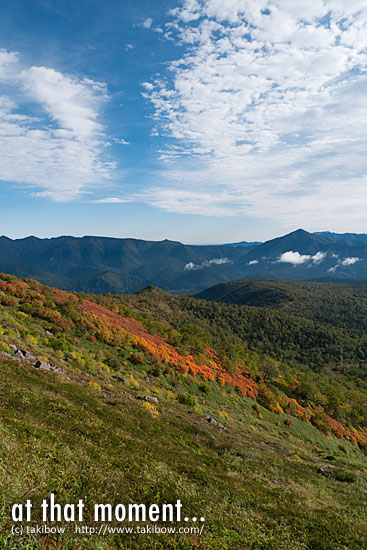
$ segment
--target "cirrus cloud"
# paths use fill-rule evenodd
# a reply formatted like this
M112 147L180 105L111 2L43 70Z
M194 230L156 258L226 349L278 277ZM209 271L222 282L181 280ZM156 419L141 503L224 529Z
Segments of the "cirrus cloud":
M167 208L160 198L168 191L175 196L175 204L168 207L177 212L187 212L190 208L189 192L203 195L200 212L251 216L276 220L286 225L301 224L310 228L326 225L337 229L348 223L356 230L363 227L367 202L365 190L367 166L365 151L367 144L367 116L365 105L367 86L367 15L363 1L323 0L291 2L287 0L184 0L179 7L171 11L173 21L169 23L169 37L185 48L184 56L170 63L170 74L144 84L144 96L153 104L156 123L155 133L166 136L167 145L160 155L165 186L154 188L147 196L147 202ZM219 208L216 199L218 191L226 198Z
M104 159L104 151L108 142L102 125L98 120L102 111L102 107L108 96L105 84L88 79L63 74L49 67L24 67L17 53L0 50L0 181L31 187L36 190L36 195L58 201L70 200L79 197L90 187L103 184L111 177L115 164Z

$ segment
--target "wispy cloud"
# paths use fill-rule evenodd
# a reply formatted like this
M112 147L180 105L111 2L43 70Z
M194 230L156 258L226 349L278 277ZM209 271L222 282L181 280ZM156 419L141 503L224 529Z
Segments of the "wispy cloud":
M339 267L343 266L345 267L353 265L362 259L358 257L348 257L344 259L340 259L337 264L329 269L328 271L334 273Z
M63 74L47 67L24 67L17 53L1 50L0 58L0 180L33 187L37 195L60 201L76 198L86 191L90 186L100 185L110 178L114 164L104 160L104 151L107 141L102 125L98 121L103 105L107 98L107 90L104 84L88 79Z
M220 265L233 263L230 259L226 258L215 258L210 260L206 260L199 264L196 264L192 262L187 263L185 266L184 270L188 271L192 271L199 270L209 267L213 265Z
M120 198L116 197L108 197L104 198L91 201L90 202L98 204L117 204L131 202L129 199Z
M367 14L363 1L323 0L291 2L287 0L184 0L181 6L171 11L170 37L186 49L185 55L170 64L170 73L167 78L159 77L144 86L144 95L153 105L157 133L167 137L167 146L161 154L163 186L148 193L147 202L178 212L197 212L195 196L192 203L188 197L193 190L203 197L200 213L243 215L276 220L287 225L301 224L311 228L326 225L337 229L347 222L357 231L364 226L367 203L366 186L367 161L364 152L367 146L367 113L365 107L367 87ZM161 201L167 189L176 200ZM226 198L219 206L216 200L218 191Z
M142 26L147 29L151 28L153 21L153 19L149 17L143 20L145 21L142 22Z
M310 262L317 264L326 258L326 254L320 251L313 255L305 255L301 254L297 251L288 251L282 254L281 254L277 261L277 262L282 263L289 263L295 265L301 265Z

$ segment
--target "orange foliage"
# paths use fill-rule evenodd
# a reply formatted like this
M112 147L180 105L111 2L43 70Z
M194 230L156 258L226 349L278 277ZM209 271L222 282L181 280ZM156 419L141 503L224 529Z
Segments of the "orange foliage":
M94 321L96 332L98 334L98 326L101 321L105 327L109 327L114 330L124 329L131 337L132 343L150 354L153 359L167 364L186 374L200 377L206 381L213 381L217 379L220 384L234 387L244 396L250 397L256 400L257 394L257 383L249 377L248 370L244 367L238 367L238 374L232 374L228 372L218 358L213 350L206 349L207 361L203 364L198 364L192 355L184 356L178 353L176 349L160 337L150 334L140 322L132 318L126 318L102 306L84 299L79 306L79 311L88 313Z

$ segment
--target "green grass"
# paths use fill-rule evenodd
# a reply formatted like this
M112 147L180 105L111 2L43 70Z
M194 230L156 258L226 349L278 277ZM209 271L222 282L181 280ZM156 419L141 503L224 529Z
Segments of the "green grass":
M367 490L366 474L358 471L355 482L349 483L317 474L318 467L325 462L319 452L334 453L333 465L355 472L363 467L363 455L349 443L345 443L346 452L340 451L336 440L323 436L311 425L297 421L289 428L280 423L278 417L264 409L264 418L259 421L248 404L238 416L232 409L225 433L220 431L184 405L161 401L159 418L155 418L139 404L112 388L108 397L81 384L10 361L2 361L0 372L1 427L0 470L2 513L0 544L2 548L58 548L68 550L74 548L178 548L183 550L191 548L320 549L364 548L367 540L367 516L361 495ZM171 502L181 499L187 516L202 514L206 517L205 528L200 539L186 535L168 537L147 535L94 537L84 539L68 531L62 538L44 537L30 539L9 537L11 504L31 498L35 510L52 491L59 503L72 503L83 497L89 511L94 503ZM309 430L308 439L300 432L302 424ZM87 513L86 523L94 524ZM34 522L40 521L35 513Z
M122 550L127 549L212 550L364 550L367 546L367 512L363 502L367 487L366 456L359 447L349 441L321 431L311 423L286 414L276 414L231 387L185 374L152 358L129 339L110 345L101 339L93 339L70 305L67 319L74 318L74 326L58 334L52 321L19 311L23 304L6 296L7 305L0 306L0 351L12 354L14 344L32 352L38 359L52 361L63 370L63 375L37 370L30 364L0 357L0 548L12 550ZM11 506L31 499L34 510L32 524L41 523L40 504L53 491L59 504L76 503L83 498L85 505L85 525L94 526L92 512L94 503L168 503L182 500L184 515L206 518L202 534L112 534L88 536L74 534L74 524L67 527L64 535L12 535ZM168 310L175 300L153 302L143 295L139 298L149 301L140 309L143 320L152 331L166 332L173 340L176 336L174 326L154 320L165 309L168 318L176 312ZM205 331L201 329L199 347L195 356L199 362L205 360ZM182 337L195 340L195 328L187 322ZM248 360L269 368L273 365L254 353ZM138 297L125 299L135 307L129 313L139 317ZM158 403L138 400L142 395L158 397ZM322 475L317 471L322 464L330 467L330 475ZM58 311L48 295L48 309ZM221 425L206 422L209 415ZM351 395L355 398L357 394L352 386Z

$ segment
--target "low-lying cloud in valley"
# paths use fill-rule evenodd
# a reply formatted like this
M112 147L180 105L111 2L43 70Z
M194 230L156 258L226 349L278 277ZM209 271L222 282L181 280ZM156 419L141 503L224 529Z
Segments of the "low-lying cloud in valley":
M279 263L289 263L295 266L300 265L310 262L314 264L318 264L325 259L326 255L324 252L318 251L314 256L308 255L303 255L296 251L288 251L282 254L281 254L277 261Z
M221 265L234 263L229 259L227 258L215 258L210 260L205 260L199 264L196 264L192 262L187 263L185 266L184 270L189 271L194 271L203 269L209 267L213 265Z
M339 260L337 264L329 269L328 271L332 273L336 273L335 272L338 268L342 266L345 267L353 265L359 261L361 260L361 258L355 257L348 257L342 260Z

